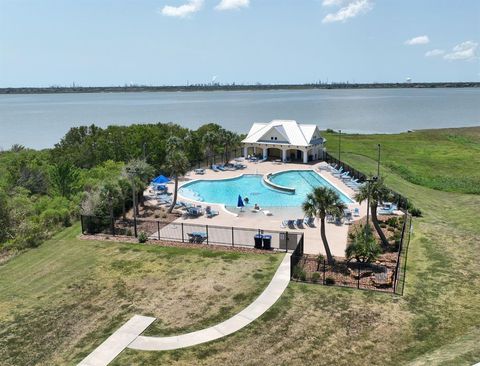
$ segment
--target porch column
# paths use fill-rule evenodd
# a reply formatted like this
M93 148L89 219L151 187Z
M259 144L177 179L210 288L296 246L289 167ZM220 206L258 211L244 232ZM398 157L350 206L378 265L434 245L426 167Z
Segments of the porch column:
M268 149L266 146L263 150L263 159L267 159L268 155Z
M306 150L303 150L303 163L308 163L308 150L304 149Z
M247 156L248 151L248 147L246 146L244 146L244 155L245 159L248 155Z
M287 158L287 149L283 148L282 151L282 161L285 162Z
M253 149L253 155L256 155L256 146L254 146Z

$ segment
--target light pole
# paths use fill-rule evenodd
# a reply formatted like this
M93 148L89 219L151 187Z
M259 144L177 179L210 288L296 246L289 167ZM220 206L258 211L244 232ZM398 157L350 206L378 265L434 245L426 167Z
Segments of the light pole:
M378 149L378 153L377 168L377 177L380 177L380 159L381 149L381 145L379 144L377 145Z
M338 159L340 163L341 160L341 135L342 131L340 129L339 132L339 137L338 152Z

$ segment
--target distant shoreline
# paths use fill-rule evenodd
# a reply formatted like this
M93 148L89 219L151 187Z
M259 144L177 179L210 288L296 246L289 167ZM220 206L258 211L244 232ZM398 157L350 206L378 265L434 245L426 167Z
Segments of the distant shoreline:
M280 90L312 90L317 89L321 90L336 89L391 89L398 88L402 89L409 88L475 88L480 87L480 82L440 82L438 83L340 83L318 84L282 84L228 85L222 85L218 84L210 85L166 86L122 86L100 87L79 87L75 86L69 87L31 87L9 88L0 88L0 94L44 94L77 93L109 93L132 92L187 92L210 91L257 91Z

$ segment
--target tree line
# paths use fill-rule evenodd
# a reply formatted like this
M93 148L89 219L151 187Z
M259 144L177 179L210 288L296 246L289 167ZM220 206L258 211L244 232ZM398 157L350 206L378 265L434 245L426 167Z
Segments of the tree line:
M178 178L199 161L210 158L215 154L226 157L235 148L239 146L242 136L225 130L216 124L206 124L195 131L170 123L101 127L93 125L72 128L53 148L37 151L16 144L9 150L0 153L0 258L38 245L61 228L70 225L82 212L101 216L122 215L131 207L136 211L144 189L155 175L161 172L172 177L178 185Z

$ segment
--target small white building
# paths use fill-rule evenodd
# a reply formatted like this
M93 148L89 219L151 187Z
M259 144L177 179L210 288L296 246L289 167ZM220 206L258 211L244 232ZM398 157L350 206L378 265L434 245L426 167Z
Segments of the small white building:
M321 137L318 126L311 124L300 124L293 120L274 120L269 123L254 123L251 128L247 136L242 142L244 146L244 156L253 155L261 155L265 159L280 159L283 161L303 161L304 163L322 158L325 139Z

